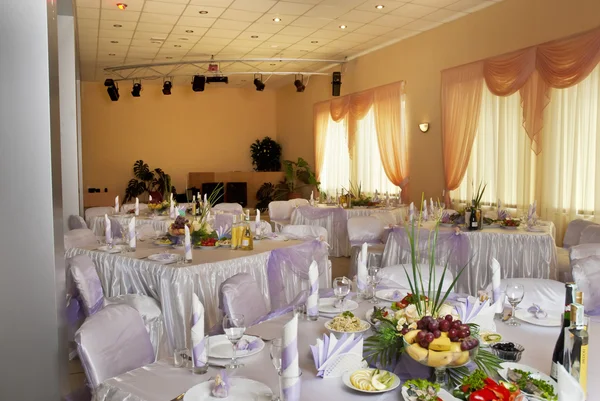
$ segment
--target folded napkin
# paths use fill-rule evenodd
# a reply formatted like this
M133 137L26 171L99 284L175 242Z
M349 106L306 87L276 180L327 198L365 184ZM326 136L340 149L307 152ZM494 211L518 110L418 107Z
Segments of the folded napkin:
M204 197L204 205L207 205L208 201L207 199L207 195L205 192Z
M284 325L282 341L283 345L281 367L281 390L286 401L300 401L300 384L301 386L300 376L301 372L299 366L298 343L298 315L294 315L292 319Z
M319 315L318 305L319 301L319 274L317 261L313 260L309 268L308 274L309 284L310 286L309 290L309 294L306 302L307 316L311 316L313 317Z
M192 299L192 326L191 331L193 367L201 367L205 366L208 360L206 353L207 353L205 346L205 334L204 327L205 323L204 314L205 313L204 308L197 295L193 292Z
M423 202L423 206L422 210L421 215L423 221L427 221L428 219L428 209L427 202L426 198Z
M212 397L220 398L226 398L229 394L230 384L228 375L226 369L222 369L216 376L214 380L214 384L211 390Z
M170 204L171 204L175 203L173 202L174 198L173 197L173 193L170 193Z
M111 222L106 213L105 216L105 241L108 245L112 244L113 239L112 235L112 231Z
M255 235L258 237L260 237L261 233L261 227L260 210L257 209L256 212L255 223Z
M528 312L532 314L538 319L543 319L547 317L548 316L547 312L542 309L538 304L533 303L527 310Z
M429 208L429 214L432 216L434 216L436 211L436 205L434 203L432 198L430 198Z
M309 203L311 204L309 205L314 205L314 191L311 191Z
M394 290L392 294L391 299L396 302L401 301L404 297L404 293L399 290Z
M190 261L193 259L192 254L192 249L190 233L189 227L186 224L184 227L185 234L184 241L185 255L185 259L186 261Z
M364 242L362 245L359 255L357 263L357 286L359 291L364 291L367 289L368 273L367 269L368 247L368 243Z
M241 351L251 351L259 347L260 345L260 340L258 339L251 341L247 341L249 340L242 338L237 344L236 346L236 350Z
M557 364L557 378L558 386L557 384L558 401L584 401L586 396L585 391L577 380L570 374L566 370L561 364Z
M152 203L152 199L153 201L152 195L149 194L148 199L149 204L151 201Z
M120 209L119 201L119 197L118 194L115 198L115 213L119 213Z
M169 216L171 219L175 219L176 217L175 209L173 201L172 203L171 201L170 206Z
M414 204L412 201L409 206L409 222L412 223L414 222L415 216L415 209Z
M496 330L494 319L498 304L503 305L503 300L499 300L493 304L487 299L483 301L476 297L468 296L465 302L460 302L456 305L456 309L463 323L474 323L478 325L483 329L492 331Z
M377 190L376 189L374 195L373 200L374 202L378 202L379 200L379 195Z
M501 285L501 268L499 262L494 258L491 259L492 281L492 298L494 303L496 307L495 313L498 313L502 314L504 310L504 305L503 303L504 299L502 290Z
M129 221L128 226L128 239L129 247L133 249L136 249L136 218L134 217Z
M231 232L231 229L228 223L223 226L217 227L217 229L215 231L219 240L223 239L228 234Z
M139 199L137 196L135 202L135 207L134 212L135 216L139 216Z
M356 335L353 333L345 334L338 340L331 332L329 335L323 334L323 338L317 338L317 345L310 345L311 351L317 372L317 377L339 377L343 372L336 372L335 368L339 359L348 354L355 355L357 358L349 358L356 366L348 366L345 364L341 367L345 370L351 370L359 369L362 361L363 351L363 339L361 335Z
M389 207L390 205L390 201L389 194L387 191L385 197L386 207Z

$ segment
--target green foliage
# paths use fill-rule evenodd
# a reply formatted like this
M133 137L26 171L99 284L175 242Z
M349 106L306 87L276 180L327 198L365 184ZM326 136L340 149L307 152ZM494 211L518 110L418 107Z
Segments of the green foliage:
M484 183L480 182L477 191L474 195L473 199L472 200L472 204L476 209L480 208L481 201L484 193L487 186L487 184L482 184Z
M134 177L128 183L125 194L124 203L147 192L159 192L163 195L163 199L168 199L172 190L171 179L170 175L166 174L163 170L159 168L152 170L149 167L143 160L137 160L134 164L133 169Z
M313 186L319 189L320 182L316 178L315 174L308 163L303 158L299 158L296 162L289 160L283 160L283 170L285 174L285 182L288 188L289 192L294 192L298 189L304 186ZM298 181L304 185L298 185L297 181Z
M402 338L396 329L394 323L385 319L381 319L379 325L376 329L376 334L364 340L365 358L370 364L374 364L378 363L383 367L390 367L398 362L400 356L404 350Z
M251 156L255 172L256 171L281 171L281 160L282 146L267 136L260 140L256 140L250 147Z

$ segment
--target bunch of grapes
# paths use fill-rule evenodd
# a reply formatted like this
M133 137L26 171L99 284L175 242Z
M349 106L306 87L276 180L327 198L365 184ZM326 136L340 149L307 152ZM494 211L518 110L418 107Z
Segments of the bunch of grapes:
M417 322L417 329L421 330L416 337L417 341L421 347L428 348L430 343L435 339L440 337L442 332L446 333L451 342L461 342L461 350L466 351L477 347L479 343L477 339L470 337L471 333L468 325L463 324L461 320L454 320L450 314L443 317L439 317L436 319L431 316L425 316ZM408 329L402 329L402 334L405 335Z
M174 229L184 229L186 224L188 223L188 220L186 219L182 216L177 216L174 222L171 227Z

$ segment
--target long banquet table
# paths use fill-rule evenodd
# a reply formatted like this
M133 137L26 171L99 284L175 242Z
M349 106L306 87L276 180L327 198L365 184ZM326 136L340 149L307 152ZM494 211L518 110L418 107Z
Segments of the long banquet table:
M348 239L347 226L348 219L353 217L368 216L378 213L390 212L398 222L404 221L406 206L394 207L387 208L383 207L356 207L349 209L344 209L338 206L329 206L321 205L319 206L302 206L294 209L291 216L291 224L296 225L309 225L320 226L326 228L328 233L328 242L331 246L330 255L336 257L349 257L351 253L351 247Z
M218 374L218 369L211 367L206 375L194 375L187 369L173 367L171 360L165 359L108 380L101 385L98 394L98 401L163 401L170 400L185 392L195 385L208 380ZM302 373L302 381L301 400L308 401L329 397L334 400L362 400L397 401L401 399L399 389L378 395L360 393L347 388L342 382L341 378L322 379L317 377L309 346L316 344L316 338L326 332L324 325L328 318L320 317L316 322L300 321L298 334L299 362ZM553 350L560 328L536 326L525 323L517 327L511 327L499 321L495 321L498 332L503 336L503 340L517 342L525 347L520 363L528 365L549 375ZM246 365L233 373L233 377L246 377L266 384L275 392L278 388L278 379L269 357L269 349L267 345L259 354L239 360ZM267 326L259 332L270 332L272 338L281 336L282 326L291 316L287 315L261 324ZM595 400L600 392L600 381L588 380L588 400ZM589 358L588 377L593 378L600 374L600 359ZM362 302L356 312L357 316L364 317L366 311L373 306L367 302ZM600 320L592 317L590 334L600 330ZM590 335L590 350L600 345L600 336ZM251 328L248 332L259 331Z
M136 215L136 227L144 225L151 225L156 232L166 233L173 220L166 216L156 216L145 214ZM88 222L89 228L93 231L96 236L104 236L104 216L92 216ZM126 228L134 215L130 213L111 214L109 217L119 222L121 226Z
M139 242L135 252L110 254L93 248L70 248L66 254L67 258L81 254L89 255L94 262L106 296L114 296L134 293L146 295L158 300L161 304L170 350L190 346L191 312L192 294L196 293L204 306L206 330L218 323L221 317L219 309L218 295L220 284L228 278L239 273L247 273L253 276L261 289L268 309L275 309L292 300L302 290L308 288L308 281L301 278L293 271L300 266L292 266L288 263L279 263L269 267L269 260L274 251L286 254L292 254L308 266L314 257L319 265L321 288L331 288L331 282L326 272L328 268L327 245L317 240L311 241L292 240L288 241L256 240L253 251L246 251L226 249L205 250L193 249L193 261L190 265L182 263L167 265L146 259L149 255L166 251L183 255L183 248L174 249L158 247L149 242ZM283 295L280 306L271 302L270 285L273 281L268 268L276 269L283 285Z
M466 266L457 284L457 291L474 295L491 283L491 271L489 267L491 258L497 259L501 266L502 278L518 278L522 277L535 278L556 279L557 259L554 236L555 228L553 223L547 221L544 226L539 226L543 231L531 232L521 227L515 230L499 228L485 228L479 231L461 231L459 235L464 235L468 239L469 253L465 259L465 263L460 266L450 266L455 273L462 267ZM382 266L389 266L410 263L410 251L406 244L404 227L395 227L388 237L382 259ZM425 232L434 228L434 222L425 222L421 230ZM439 227L440 234L453 232L456 228L446 227ZM448 253L456 250L448 249Z

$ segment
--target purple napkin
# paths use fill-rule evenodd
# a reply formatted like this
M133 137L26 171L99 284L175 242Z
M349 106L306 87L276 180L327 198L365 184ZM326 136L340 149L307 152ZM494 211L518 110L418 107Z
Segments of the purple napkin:
M259 347L260 345L258 338L250 342L243 338L237 343L236 348L239 351L251 351Z
M391 296L392 300L396 301L400 301L404 298L402 293L400 291L396 290L395 290Z
M532 313L537 319L541 319L546 318L548 314L537 304L533 303L532 306L527 309L529 313Z

